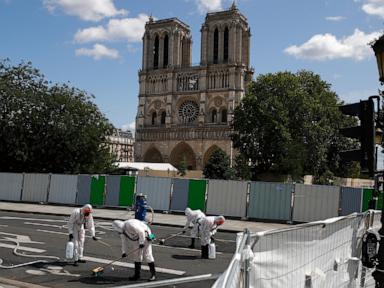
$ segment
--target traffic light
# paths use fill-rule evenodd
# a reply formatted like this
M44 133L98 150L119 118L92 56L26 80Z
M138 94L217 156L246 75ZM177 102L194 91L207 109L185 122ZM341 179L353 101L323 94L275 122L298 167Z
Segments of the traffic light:
M375 168L375 119L374 102L371 98L368 100L364 100L356 103L345 105L340 107L341 112L346 115L359 117L360 122L360 126L344 128L340 129L340 133L344 136L351 138L358 139L360 142L360 149L356 150L344 151L339 154L341 158L346 161L358 161L363 171L367 169L370 176L374 176Z

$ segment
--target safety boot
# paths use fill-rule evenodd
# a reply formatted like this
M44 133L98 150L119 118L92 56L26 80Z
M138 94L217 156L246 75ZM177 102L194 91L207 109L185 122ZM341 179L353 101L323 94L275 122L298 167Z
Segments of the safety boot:
M140 279L141 266L141 262L135 262L134 265L135 263L135 268L134 268L135 270L134 275L128 278L131 281L135 281Z
M195 248L195 238L191 238L191 244L187 247L190 248L192 249Z
M149 265L151 275L149 279L147 280L150 281L155 281L156 279L156 275L155 266L154 262L150 262L152 263L148 263L148 267Z

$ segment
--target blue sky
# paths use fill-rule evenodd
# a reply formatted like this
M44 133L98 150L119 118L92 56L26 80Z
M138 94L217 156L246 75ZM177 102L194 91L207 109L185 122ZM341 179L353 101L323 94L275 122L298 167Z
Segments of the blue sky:
M13 64L28 60L45 75L48 80L57 83L70 83L95 95L95 103L117 128L132 128L135 119L138 99L138 71L141 67L141 39L144 29L144 25L150 14L156 19L177 17L186 23L191 27L193 39L193 63L200 62L200 30L206 12L229 8L233 0L48 0L0 0L0 58L10 58ZM305 69L313 71L332 85L332 89L347 103L352 103L376 94L380 87L375 59L372 51L368 43L383 33L384 0L237 0L236 4L240 10L248 19L252 34L251 45L251 64L255 70L255 77L260 74Z

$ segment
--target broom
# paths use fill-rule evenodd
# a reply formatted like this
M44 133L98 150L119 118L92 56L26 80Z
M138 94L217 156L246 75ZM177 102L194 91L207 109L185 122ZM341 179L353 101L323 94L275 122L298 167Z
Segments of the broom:
M99 276L104 272L105 268L114 263L120 260L125 257L121 257L120 258L113 260L105 265L104 266L100 266L93 269L92 270L92 275L97 277L98 276ZM140 249L141 248L136 248L138 249L135 249L126 254L125 258L127 256Z

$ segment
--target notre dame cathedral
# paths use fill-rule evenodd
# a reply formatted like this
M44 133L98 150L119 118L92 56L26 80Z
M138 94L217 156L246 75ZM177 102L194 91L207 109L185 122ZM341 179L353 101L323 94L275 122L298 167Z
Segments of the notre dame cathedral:
M139 100L136 121L135 161L144 162L170 163L178 167L183 159L187 164L189 170L202 170L212 153L218 148L223 149L232 160L233 156L231 141L229 136L232 132L230 124L234 110L246 92L246 87L252 79L253 71L250 67L250 30L245 16L240 13L234 3L229 10L207 14L201 29L201 57L199 65L192 65L192 45L191 32L189 26L176 18L153 21L152 16L146 24L143 39L143 45L142 68L139 72Z

